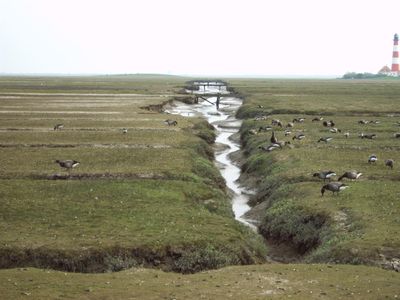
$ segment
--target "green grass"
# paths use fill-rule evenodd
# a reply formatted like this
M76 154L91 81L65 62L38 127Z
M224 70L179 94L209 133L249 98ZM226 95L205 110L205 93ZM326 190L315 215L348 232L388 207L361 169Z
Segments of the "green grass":
M392 170L384 165L385 159L392 159L400 163L400 140L395 138L393 134L400 131L398 124L400 113L398 109L398 98L393 95L400 87L398 82L370 81L366 82L322 81L242 81L234 82L233 86L242 94L247 95L244 106L238 116L247 117L241 129L241 136L247 158L242 168L250 182L255 182L259 191L252 201L254 204L266 201L267 205L261 228L263 234L278 241L290 243L300 251L307 253L305 259L309 261L328 262L363 263L387 266L387 261L400 256L400 241L399 237L400 225L398 215L400 203L396 200L400 194L398 165ZM336 179L346 171L356 170L364 174L356 183L344 178L350 188L342 192L339 197L333 197L330 192L322 198L320 192L323 182L311 175L322 170L334 170L337 174ZM271 132L252 134L251 130L257 130L261 126L270 125L272 119L280 119L284 125L299 116L306 117L305 123L295 123L291 136L284 137L284 128L275 128L275 133L279 140L291 141L291 146L268 153L261 150L258 146L270 144ZM330 133L328 128L322 126L322 122L311 122L315 112L323 116L325 120L333 120L342 133ZM276 112L263 121L254 121L252 117L263 112ZM361 139L357 136L361 133L374 133L378 136L373 140ZM290 138L297 132L303 132L307 137L301 141L294 141ZM362 125L357 122L362 119L371 120L380 120L379 124ZM368 157L372 154L377 154L379 161L375 164L368 164ZM330 136L334 138L330 143L318 142L319 137ZM343 132L349 132L351 137L345 138ZM299 113L288 114L293 108Z
M0 259L2 267L21 266L35 266L85 272L114 271L139 265L183 272L191 272L234 264L245 264L263 261L266 249L260 238L235 220L225 190L225 182L212 162L213 155L210 145L215 139L215 133L204 121L159 113L145 108L152 106L157 110L175 96L184 84L184 78L151 76L99 76L95 77L0 77L0 127L0 225L5 234L0 237ZM69 173L55 164L56 160L72 159L80 161L80 165ZM178 126L168 126L163 122L167 119L178 120ZM66 127L59 131L52 130L56 123L63 123ZM47 180L64 176L77 180ZM121 128L128 128L128 133L122 135Z
M2 180L1 184L2 212L0 226L2 233L2 267L15 264L8 261L6 256L19 258L17 265L33 265L41 267L57 267L57 260L68 260L63 266L70 270L89 271L95 269L96 259L90 256L113 257L120 257L122 253L148 266L152 266L152 260L145 262L152 253L161 260L160 265L167 269L174 269L167 257L174 255L178 258L189 250L195 253L207 245L220 251L229 257L229 263L244 263L240 253L246 253L250 257L258 256L262 260L262 246L257 253L252 253L259 242L251 236L251 232L235 221L231 215L231 209L223 193L204 184L176 181L137 180L121 181L52 181ZM28 262L29 252L33 253L37 252L37 262ZM192 265L188 265L180 271L191 271ZM111 266L103 265L98 270L106 270ZM79 258L73 258L75 253L80 253Z
M56 299L126 299L131 298L146 299L271 299L392 299L400 297L399 290L400 274L376 268L363 266L325 265L272 264L268 265L233 267L187 275L168 273L155 270L141 269L132 269L121 272L109 274L74 274L47 270L29 269L13 269L0 271L0 290L4 299L41 299L50 297Z

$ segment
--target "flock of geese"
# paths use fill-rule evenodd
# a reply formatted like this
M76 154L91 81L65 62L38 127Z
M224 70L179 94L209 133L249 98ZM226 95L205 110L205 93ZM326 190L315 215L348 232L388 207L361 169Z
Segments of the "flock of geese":
M58 160L58 159L54 161L56 163L62 168L66 169L69 172L80 164L80 162L75 160ZM175 120L168 119L164 121L165 124L169 126L175 126L179 123ZM63 128L64 130L64 124L59 123L54 126L54 131L61 131ZM121 134L126 134L128 133L128 129L126 128L122 128L121 132L123 133Z
M361 172L353 171L347 171L336 180L338 181L330 181L337 175L334 171L328 170L330 171L322 171L314 173L313 176L325 181L327 180L330 182L322 186L321 191L321 196L323 196L326 191L331 191L333 195L349 187L349 186L341 181L345 178L352 180L359 179L362 174ZM261 126L257 129L249 129L250 134L257 134L263 131L271 131L272 133L270 140L271 144L267 145L263 145L259 147L262 151L270 152L278 149L282 149L285 145L293 147L289 141L282 141L277 139L273 125L282 128L284 127L283 123L279 120L273 118L271 125ZM292 122L288 122L284 129L285 136L288 136L292 134L291 130L294 126L295 123L303 123L306 118L295 118ZM335 123L333 120L323 121L322 126L329 128L329 132L334 133L339 133L342 131L335 127ZM292 137L292 141L297 140L301 141L306 137L304 133L298 132ZM376 134L368 134L360 133L358 138L365 139L372 139L376 138ZM375 164L378 160L377 155L371 154L368 159L368 164ZM394 166L394 159L386 159L384 165L393 170ZM320 137L317 141L318 143L322 142L329 143L333 138L329 136L325 137ZM378 120L374 121L360 120L358 124L380 124ZM319 122L324 119L321 117L314 117L311 122ZM267 120L267 116L254 118L254 120ZM348 131L343 134L347 138L351 135ZM400 133L395 133L394 138L400 138Z

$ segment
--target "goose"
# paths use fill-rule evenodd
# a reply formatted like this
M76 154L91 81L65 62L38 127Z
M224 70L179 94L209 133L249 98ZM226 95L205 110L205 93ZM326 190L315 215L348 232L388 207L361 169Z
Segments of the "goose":
M339 132L340 134L341 130L337 128L331 128L329 131L332 133L338 133Z
M175 126L179 123L175 120L172 120L168 119L163 122L165 123L169 126L173 125L174 126Z
M261 149L265 151L270 152L282 147L279 146L281 145L276 144L272 144L267 146L266 145L258 147Z
M321 171L313 174L313 177L317 177L324 180L324 183L326 179L331 180L332 177L337 175L336 174L334 171L328 170L330 171Z
M316 142L321 142L322 141L326 143L327 143L333 139L332 137L322 137Z
M259 132L255 129L253 128L249 130L249 132L248 130L249 134L253 135L257 135L258 133Z
M260 105L258 105L258 108L264 108L264 106Z
M64 125L62 124L56 124L54 127L55 132L56 130L60 130L64 128Z
M294 127L294 123L292 122L288 122L286 126L286 128L290 128Z
M298 134L291 139L293 140L298 139L296 140L301 140L305 138L305 135L303 134Z
M281 121L277 119L273 119L271 122L271 126L272 125L280 127L283 127L283 125Z
M353 180L358 179L362 174L361 172L353 171L348 171L343 174L343 175L338 178L338 181L340 181L344 178L347 178Z
M68 171L73 168L77 167L77 166L81 163L75 160L56 160L55 163L57 163L61 166L60 167L67 169Z
M360 124L364 125L369 123L369 121L365 120L360 120L359 119L358 124Z
M324 127L334 127L335 125L335 123L331 120L329 121L324 121L323 124Z
M294 118L292 122L294 123L298 122L301 123L305 121L305 118L300 117L298 118Z
M395 133L394 136L396 138L400 138L400 133Z
M378 159L376 155L374 154L372 154L368 159L368 163L375 163Z
M367 139L374 139L376 136L376 134L365 134L361 133L359 137L362 139L366 138Z
M323 117L316 117L312 119L312 122L316 122L324 120L323 119Z
M388 159L386 160L385 161L385 166L390 167L392 170L394 166L394 160L392 159Z
M286 135L284 136L288 136L291 135L291 131L289 130L285 130L284 134Z
M325 185L321 188L321 196L324 196L325 190L333 191L332 192L334 196L335 191L339 196L339 192L349 187L347 186L349 185L344 184L340 182L331 182Z
M350 135L350 133L349 132L345 132L344 135L347 139Z
M258 132L265 131L269 131L273 129L271 126L267 125L265 126L260 126L258 130Z
M278 140L275 135L275 133L276 132L272 131L272 135L270 139L270 141L272 144L276 144L278 141Z
M127 128L123 128L122 131L123 134L125 134L129 131L128 130Z

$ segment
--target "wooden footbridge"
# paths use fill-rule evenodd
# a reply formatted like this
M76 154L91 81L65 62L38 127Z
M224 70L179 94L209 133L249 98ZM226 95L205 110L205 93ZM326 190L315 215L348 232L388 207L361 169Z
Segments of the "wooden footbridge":
M219 105L223 94L229 94L229 91L227 89L227 83L221 80L195 80L187 82L186 91L194 95L194 103L199 103L199 99L206 101L211 104L216 105L217 109L219 109ZM212 97L216 97L215 103L208 99Z

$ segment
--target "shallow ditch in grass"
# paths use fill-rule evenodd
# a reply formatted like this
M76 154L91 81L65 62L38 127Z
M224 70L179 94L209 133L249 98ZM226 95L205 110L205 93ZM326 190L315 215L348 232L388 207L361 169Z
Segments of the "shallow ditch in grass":
M249 226L262 235L268 248L268 260L285 263L300 262L315 249L319 247L323 226L314 222L314 215L308 211L305 215L293 213L294 223L279 217L270 221L274 226L266 227L265 218L269 207L263 203L254 207L250 200L256 197L261 191L257 184L249 184L257 174L249 174L241 175L241 170L245 157L240 147L241 142L239 132L242 122L234 117L244 101L240 98L229 95L221 95L219 109L215 108L217 97L204 95L198 103L183 102L176 101L166 108L167 113L190 117L201 116L216 128L217 136L214 148L216 156L215 163L225 180L231 195L233 212L237 220ZM309 230L311 227L312 231L311 238L302 240L302 234L295 233ZM276 226L276 222L284 224ZM287 226L291 227L285 232ZM317 214L315 218L319 219Z
M224 95L219 102L218 110L216 106L217 97L211 97L198 103L188 104L176 101L165 108L165 112L169 114L175 114L187 117L203 117L212 125L216 128L215 151L215 163L224 179L231 195L232 209L237 220L252 228L253 230L257 230L257 225L255 221L244 217L245 213L251 209L248 204L249 196L254 192L240 185L238 181L240 174L240 168L232 158L232 154L236 153L240 150L240 146L237 140L237 135L241 125L241 120L235 119L235 113L242 104L242 99L228 95Z

